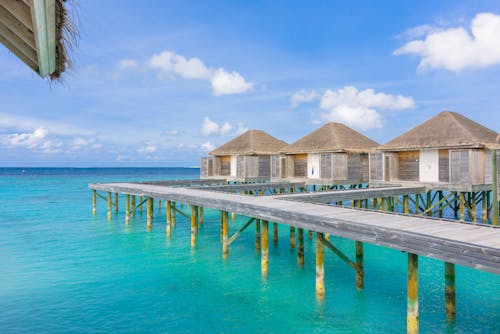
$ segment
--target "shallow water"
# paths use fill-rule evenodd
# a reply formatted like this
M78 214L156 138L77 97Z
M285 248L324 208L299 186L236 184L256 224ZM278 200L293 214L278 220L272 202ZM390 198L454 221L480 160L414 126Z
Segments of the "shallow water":
M190 249L190 223L179 214L177 226L169 241L165 236L165 212L156 207L153 229L149 233L145 227L145 214L139 214L125 227L122 197L120 212L107 222L105 201L98 199L97 215L93 216L91 210L91 194L86 185L91 182L196 178L200 170L168 168L134 169L51 169L0 169L0 333L103 333L107 332L134 333L252 333L259 332L282 333L306 332L313 333L383 333L404 332L406 327L406 253L365 244L365 288L361 293L355 289L353 270L330 252L325 252L326 297L323 305L315 300L314 242L305 236L305 268L297 269L295 252L289 250L287 227L280 227L279 246L270 245L269 278L263 282L260 273L260 256L254 252L254 227L250 227L231 245L229 259L222 261L219 239L219 213L205 208L205 223L200 229L196 251ZM481 333L500 332L500 276L457 266L457 320L455 324L446 323L444 312L444 263L420 256L419 266L420 332ZM337 246L353 258L354 243L348 240L331 238ZM236 222L230 222L230 233L246 222L246 218L238 217Z

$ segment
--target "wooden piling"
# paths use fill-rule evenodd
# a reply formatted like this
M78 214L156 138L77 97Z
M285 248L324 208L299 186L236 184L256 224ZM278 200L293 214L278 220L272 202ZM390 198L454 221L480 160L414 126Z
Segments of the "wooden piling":
M425 211L426 211L432 207L432 192L430 191L429 190L426 194L426 204ZM432 210L430 210L427 212L427 216L432 216Z
M456 317L456 304L455 281L455 266L453 263L445 262L445 301L446 319L449 321L455 321Z
M141 204L139 209L141 214L143 213L143 204L142 206ZM140 196L139 199L139 203L142 203L143 200L143 196Z
M197 216L196 208L195 206L191 206L191 247L196 247L196 237L197 231L196 220Z
M299 267L303 267L304 263L304 232L303 228L298 228L298 250L297 257L298 265Z
M176 203L174 202L173 201L171 205L172 211L171 209L172 213L172 217L171 215L172 221L172 227L175 228L176 226Z
M290 227L290 249L294 250L296 245L295 234L295 227L291 226Z
M492 215L491 219L493 225L498 225L499 219L499 212L498 191L498 187L497 164L497 154L496 150L492 150L492 190Z
M255 238L255 251L258 252L260 251L261 245L261 231L260 224L261 226L260 219L256 219L255 222L256 235Z
M465 194L464 192L460 192L459 197L459 207L460 217L460 221L465 221Z
M267 277L268 273L268 257L269 253L268 246L268 221L264 220L262 220L262 236L261 263L261 273L264 278Z
M128 194L126 194L125 209L125 223L128 224L129 224L130 220L130 195Z
M324 276L324 247L323 240L324 236L323 233L316 232L316 296L318 300L323 300L325 295Z
M231 215L231 219L233 222L236 218L236 216L235 212L232 212Z
M133 195L131 197L131 218L134 218L135 217L136 203L136 197L137 196Z
M98 191L94 190L92 192L92 209L93 215L96 215L97 197L97 192Z
M438 211L438 215L441 219L443 216L443 209L442 205L439 205ZM443 191L438 191L438 201L441 203L443 200Z
M117 193L115 193L115 212L118 212L119 210L119 194Z
M222 232L222 255L225 260L228 256L229 249L228 238L228 212L226 211L221 211Z
M276 245L278 244L278 225L277 223L273 223L273 244Z
M168 238L172 237L171 236L171 229L172 221L171 217L172 213L171 201L167 201L166 204L166 233Z
M359 241L355 241L355 252L356 264L358 268L355 272L356 277L355 275L356 288L359 289L363 289L364 287L364 271L363 250L363 243Z
M472 220L474 223L477 222L477 201L476 203L477 196L476 192L473 192L469 195L471 195L471 206L470 204L471 210Z
M204 208L202 207L198 207L199 215L199 224L202 225L204 224Z
M199 228L199 207L197 206L192 206L193 209L194 207L195 213L195 230L196 234L198 234Z
M418 305L418 255L412 253L408 253L408 267L407 290L407 333L412 334L418 333L419 314Z
M112 197L111 192L108 192L107 199L107 207L108 211L107 212L107 216L108 220L111 220L112 218Z
M484 225L485 224L488 222L488 215L487 200L486 198L488 194L487 191L483 191L482 194L482 198L481 203L482 205L481 210L482 218L481 216L481 221Z
M153 215L154 203L154 199L149 197L147 199L147 228L150 229L151 229L153 221Z

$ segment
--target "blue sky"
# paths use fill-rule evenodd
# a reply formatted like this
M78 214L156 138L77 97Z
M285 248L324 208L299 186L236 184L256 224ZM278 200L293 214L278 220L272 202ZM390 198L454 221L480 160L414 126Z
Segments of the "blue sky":
M73 66L61 84L42 80L0 44L0 166L195 166L210 148L220 145L246 129L262 129L281 139L291 143L330 120L343 122L382 144L444 109L457 111L495 130L500 131L500 3L495 1L230 1L147 1L86 1L73 2L80 34L79 44L72 54Z

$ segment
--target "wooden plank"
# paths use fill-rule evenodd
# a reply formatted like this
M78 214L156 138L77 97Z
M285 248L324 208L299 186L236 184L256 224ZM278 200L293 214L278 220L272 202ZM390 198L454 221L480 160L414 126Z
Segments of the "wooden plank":
M33 32L0 4L0 22L4 23L8 28L32 48L36 53L36 46Z
M0 42L3 44L20 59L27 65L36 72L38 72L38 64L30 59L31 58L27 56L13 44L8 40L0 34Z
M4 24L1 20L0 23L0 36L9 42L6 45L11 51L17 55L18 53L22 53L24 57L22 58L27 58L33 63L37 64L37 54L35 50L29 44L24 41ZM13 46L13 48L7 46L9 45ZM16 50L12 49L15 48Z
M7 10L29 29L33 32L33 26L31 14L30 7L23 2L19 1L15 1L9 0L11 1L2 1L0 4L3 7Z

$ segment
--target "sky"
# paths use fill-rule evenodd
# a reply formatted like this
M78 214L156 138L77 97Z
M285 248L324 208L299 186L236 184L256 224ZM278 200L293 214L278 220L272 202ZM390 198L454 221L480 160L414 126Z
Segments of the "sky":
M500 2L455 0L425 1L125 1L71 0L68 4L79 32L78 44L71 52L72 66L60 83L41 78L0 44L0 166L94 167L131 166L198 166L200 156L249 129L261 129L290 144L329 121L342 122L380 143L384 143L444 110L456 111L498 132L500 128Z

